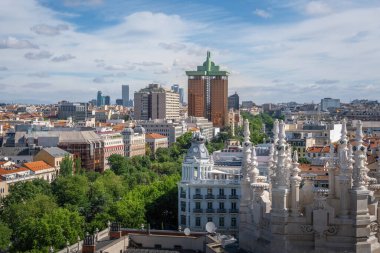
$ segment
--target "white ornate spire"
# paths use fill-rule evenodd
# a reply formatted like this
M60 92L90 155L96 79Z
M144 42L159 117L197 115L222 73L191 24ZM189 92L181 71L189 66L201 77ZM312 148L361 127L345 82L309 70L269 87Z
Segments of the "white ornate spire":
M286 142L285 137L285 125L283 121L281 121L279 125L279 138L278 145L276 145L276 150L277 148L276 155L276 163L274 167L274 175L272 179L273 188L288 188L289 173L288 169L288 149L289 147Z
M245 119L244 124L244 142L250 142L250 136L249 123L248 119Z
M279 130L279 122L277 118L274 122L273 127L273 131L272 129L273 135L273 143L276 144L277 144L278 140Z
M244 158L243 159L242 169L243 181L249 181L249 177L248 173L250 168L251 158L251 144L250 139L249 122L247 118L244 122L244 135L243 154Z
M300 176L299 175L299 174L301 171L298 166L299 166L298 159L298 152L296 151L294 151L292 167L291 171L292 173L292 180L300 181L302 180Z
M259 176L259 171L257 167L258 165L256 153L256 151L255 147L252 147L251 160L251 164L249 174L251 183L256 183L257 181L257 176Z
M355 163L353 168L353 172L352 176L353 180L353 189L362 190L366 189L367 181L368 177L367 175L368 169L365 164L366 156L366 149L364 145L363 146L363 141L362 122L358 121L357 125L355 143L356 141L356 145L354 147L354 157Z

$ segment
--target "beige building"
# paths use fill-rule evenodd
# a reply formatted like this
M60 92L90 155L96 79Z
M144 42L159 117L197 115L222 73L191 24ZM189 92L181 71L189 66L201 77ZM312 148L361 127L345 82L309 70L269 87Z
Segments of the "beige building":
M156 153L157 149L160 148L168 148L168 139L167 137L160 134L154 133L150 133L145 135L146 143L148 143L153 153Z
M108 162L108 158L112 155L115 154L124 155L124 145L123 136L119 133L118 132L104 130L97 133L102 139L104 143L104 168L105 170L110 168L110 166Z
M145 155L146 150L145 149L145 130L144 128L140 126L136 126L133 130L132 128L127 128L122 132L124 145L124 156L126 157L141 156Z
M7 196L9 192L9 187L13 184L18 182L22 182L29 181L36 179L42 179L48 181L49 183L56 178L57 174L57 169L53 167L42 161L25 163L23 166L19 166L12 162L6 161L2 161L0 164L0 197L3 198Z
M165 89L161 87L157 84L151 84L146 88L142 89L134 94L134 109L135 119L139 120L170 119L178 119L180 115L179 114L179 94Z
M33 160L36 161L43 161L51 166L56 168L59 169L62 161L65 156L67 155L72 159L73 159L73 155L66 151L57 147L49 147L43 149L34 156Z

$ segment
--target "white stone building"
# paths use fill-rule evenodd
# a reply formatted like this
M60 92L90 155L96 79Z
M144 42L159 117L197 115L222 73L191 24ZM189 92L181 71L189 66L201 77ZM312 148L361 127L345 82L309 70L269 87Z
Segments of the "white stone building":
M297 151L291 158L291 148L285 139L285 123L276 121L274 125L274 144L271 149L271 156L269 169L270 183L266 182L264 177L259 176L255 156L251 156L252 145L249 139L249 132L248 121L245 125L244 160L242 170L243 178L241 184L240 219L239 230L239 245L242 250L255 253L268 252L311 252L358 252L362 253L373 252L380 252L379 236L379 225L380 218L378 204L380 196L380 163L375 174L375 178L371 178L368 174L366 148L363 144L362 122L357 125L355 146L351 146L348 141L345 121L343 121L337 154L331 152L327 163L328 173L328 188L313 187L316 174L307 173L300 176Z
M123 137L124 147L124 156L127 157L139 156L145 155L145 135L146 133L144 128L140 126L136 126L134 129L130 128L125 128L122 133Z
M191 146L184 159L182 167L182 179L178 185L179 189L178 196L179 200L178 207L178 215L179 225L183 228L188 227L192 231L205 231L205 226L207 222L215 222L218 232L237 235L238 231L238 220L240 192L240 174L241 166L221 165L215 165L212 156L210 156L205 145L205 137L199 132L194 132Z

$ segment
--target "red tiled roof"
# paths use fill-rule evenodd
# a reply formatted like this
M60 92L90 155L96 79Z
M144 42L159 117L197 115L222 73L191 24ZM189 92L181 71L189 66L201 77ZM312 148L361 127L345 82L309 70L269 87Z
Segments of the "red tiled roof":
M167 138L167 137L157 133L149 133L145 135L146 139L160 139Z
M32 162L24 163L24 166L29 169L35 172L36 171L44 170L49 169L53 168L52 167L43 161L34 161L36 162Z
M29 169L22 167L18 167L20 168L10 169L8 170L0 168L0 175L12 174L15 173L24 171L28 171Z

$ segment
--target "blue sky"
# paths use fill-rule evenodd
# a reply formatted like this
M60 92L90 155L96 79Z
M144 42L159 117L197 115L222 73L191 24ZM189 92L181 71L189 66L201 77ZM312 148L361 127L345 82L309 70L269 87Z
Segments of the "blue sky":
M257 103L294 101L303 102L319 101L322 97L340 97L344 102L357 98L378 99L380 72L380 5L379 1L331 0L295 0L291 1L279 0L224 1L220 0L155 1L139 0L0 0L0 101L11 102L50 103L65 99L73 101L87 101L95 97L98 89L113 99L121 97L121 84L129 84L132 92L154 82L167 87L174 83L187 87L185 70L190 70L203 63L208 49L212 52L212 60L230 72L229 90L231 94L237 91L243 100L252 100Z

